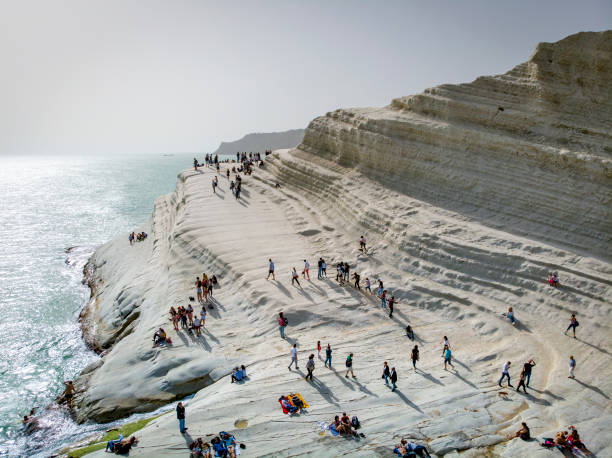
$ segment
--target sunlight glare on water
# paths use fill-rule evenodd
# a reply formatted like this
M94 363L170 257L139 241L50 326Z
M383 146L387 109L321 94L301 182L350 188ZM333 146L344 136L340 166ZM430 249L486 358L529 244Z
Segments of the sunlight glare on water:
M77 320L79 311L89 299L89 289L81 284L83 267L95 247L119 235L127 237L128 231L135 230L150 217L155 197L174 191L178 171L190 166L193 156L184 154L177 155L129 156L97 158L0 158L0 313L2 320L0 335L0 456L48 455L60 445L95 427L77 426L58 411L45 412L41 423L44 428L26 442L21 432L20 420L33 406L43 410L63 390L63 381L73 378L87 365L98 358L83 343Z

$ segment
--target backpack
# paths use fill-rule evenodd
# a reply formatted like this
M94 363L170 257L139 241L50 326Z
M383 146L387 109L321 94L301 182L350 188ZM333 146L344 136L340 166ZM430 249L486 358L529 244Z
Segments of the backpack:
M351 424L354 429L358 429L360 426L359 420L358 420L357 416L353 416L351 420Z
M554 439L552 438L543 438L543 442L540 445L543 447L548 448L552 448L555 446Z
M286 326L288 325L288 320L285 316L283 319L283 325Z

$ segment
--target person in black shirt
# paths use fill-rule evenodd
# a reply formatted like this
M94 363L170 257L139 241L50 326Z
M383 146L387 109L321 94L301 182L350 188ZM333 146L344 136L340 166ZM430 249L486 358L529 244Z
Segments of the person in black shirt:
M177 418L179 421L179 428L181 433L185 433L185 432L188 428L185 427L185 408L182 404L182 402L178 402L176 410L177 414Z

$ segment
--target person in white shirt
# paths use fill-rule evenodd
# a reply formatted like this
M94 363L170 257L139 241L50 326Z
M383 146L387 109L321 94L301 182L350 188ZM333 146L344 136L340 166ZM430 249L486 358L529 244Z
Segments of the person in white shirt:
M304 279L306 279L310 280L309 275L309 263L305 258L304 261L304 269L302 273Z
M291 367L295 361L295 367L297 371L299 369L298 365L297 352L296 344L293 344L293 346L291 349L291 361L289 366L288 367L289 370L291 370Z
M512 362L508 361L504 364L502 371L502 375L498 383L499 387L503 386L501 384L505 377L507 377L508 381L507 380L508 386L508 387L512 387L510 380L509 369L511 363Z

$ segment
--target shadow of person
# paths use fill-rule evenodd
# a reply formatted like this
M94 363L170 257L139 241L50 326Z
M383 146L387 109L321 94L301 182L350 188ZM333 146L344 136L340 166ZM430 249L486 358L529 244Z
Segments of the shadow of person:
M359 390L367 394L375 397L379 397L377 394L373 393L362 384L355 378L354 377L353 381L359 388Z
M411 407L416 410L420 413L424 413L417 405L412 402L397 388L396 388L395 392L405 404Z
M612 356L612 353L600 347L590 343L580 338L576 337L576 340L597 350L608 355Z
M203 333L204 331L208 336L212 340L216 343L217 343L221 342L205 327L201 327Z
M432 376L432 375L421 370L417 368L417 374L419 374L428 380L439 385L444 386L446 385L440 381L436 378Z
M457 363L468 371L471 372L472 372L470 368L455 357L453 357L452 361L455 363Z
M473 383L463 377L455 370L451 372L449 372L458 378L465 383L469 385L475 389L478 389L478 387Z
M340 380L343 384L349 388L354 391L355 389L354 387L345 376L339 373L334 369L332 369L333 374L340 379Z
M540 405L546 406L550 406L551 404L548 400L534 397L532 394L528 393L522 393L533 402ZM517 391L517 393L520 393L520 391Z
M334 396L332 391L318 378L314 376L311 384L327 402L334 405L339 408L340 404L338 403L338 399Z
M190 346L189 340L187 338L182 331L181 332L180 330L176 332L177 336L181 339L185 346Z
M528 386L529 389L530 387L530 390L546 396L548 396L556 400L565 400L565 398L561 396L556 395L549 391L550 390L545 390L541 391Z
M577 379L573 379L573 380L586 388L587 388L599 394L605 398L605 399L610 400L610 397L597 387L588 384L581 381Z
M181 433L184 439L187 446L188 448L193 441L193 439L190 435L188 431L183 431L185 432Z
M274 280L272 281L276 281L276 285L282 293L286 295L288 297L292 297L290 292L289 291L281 282L277 280Z

